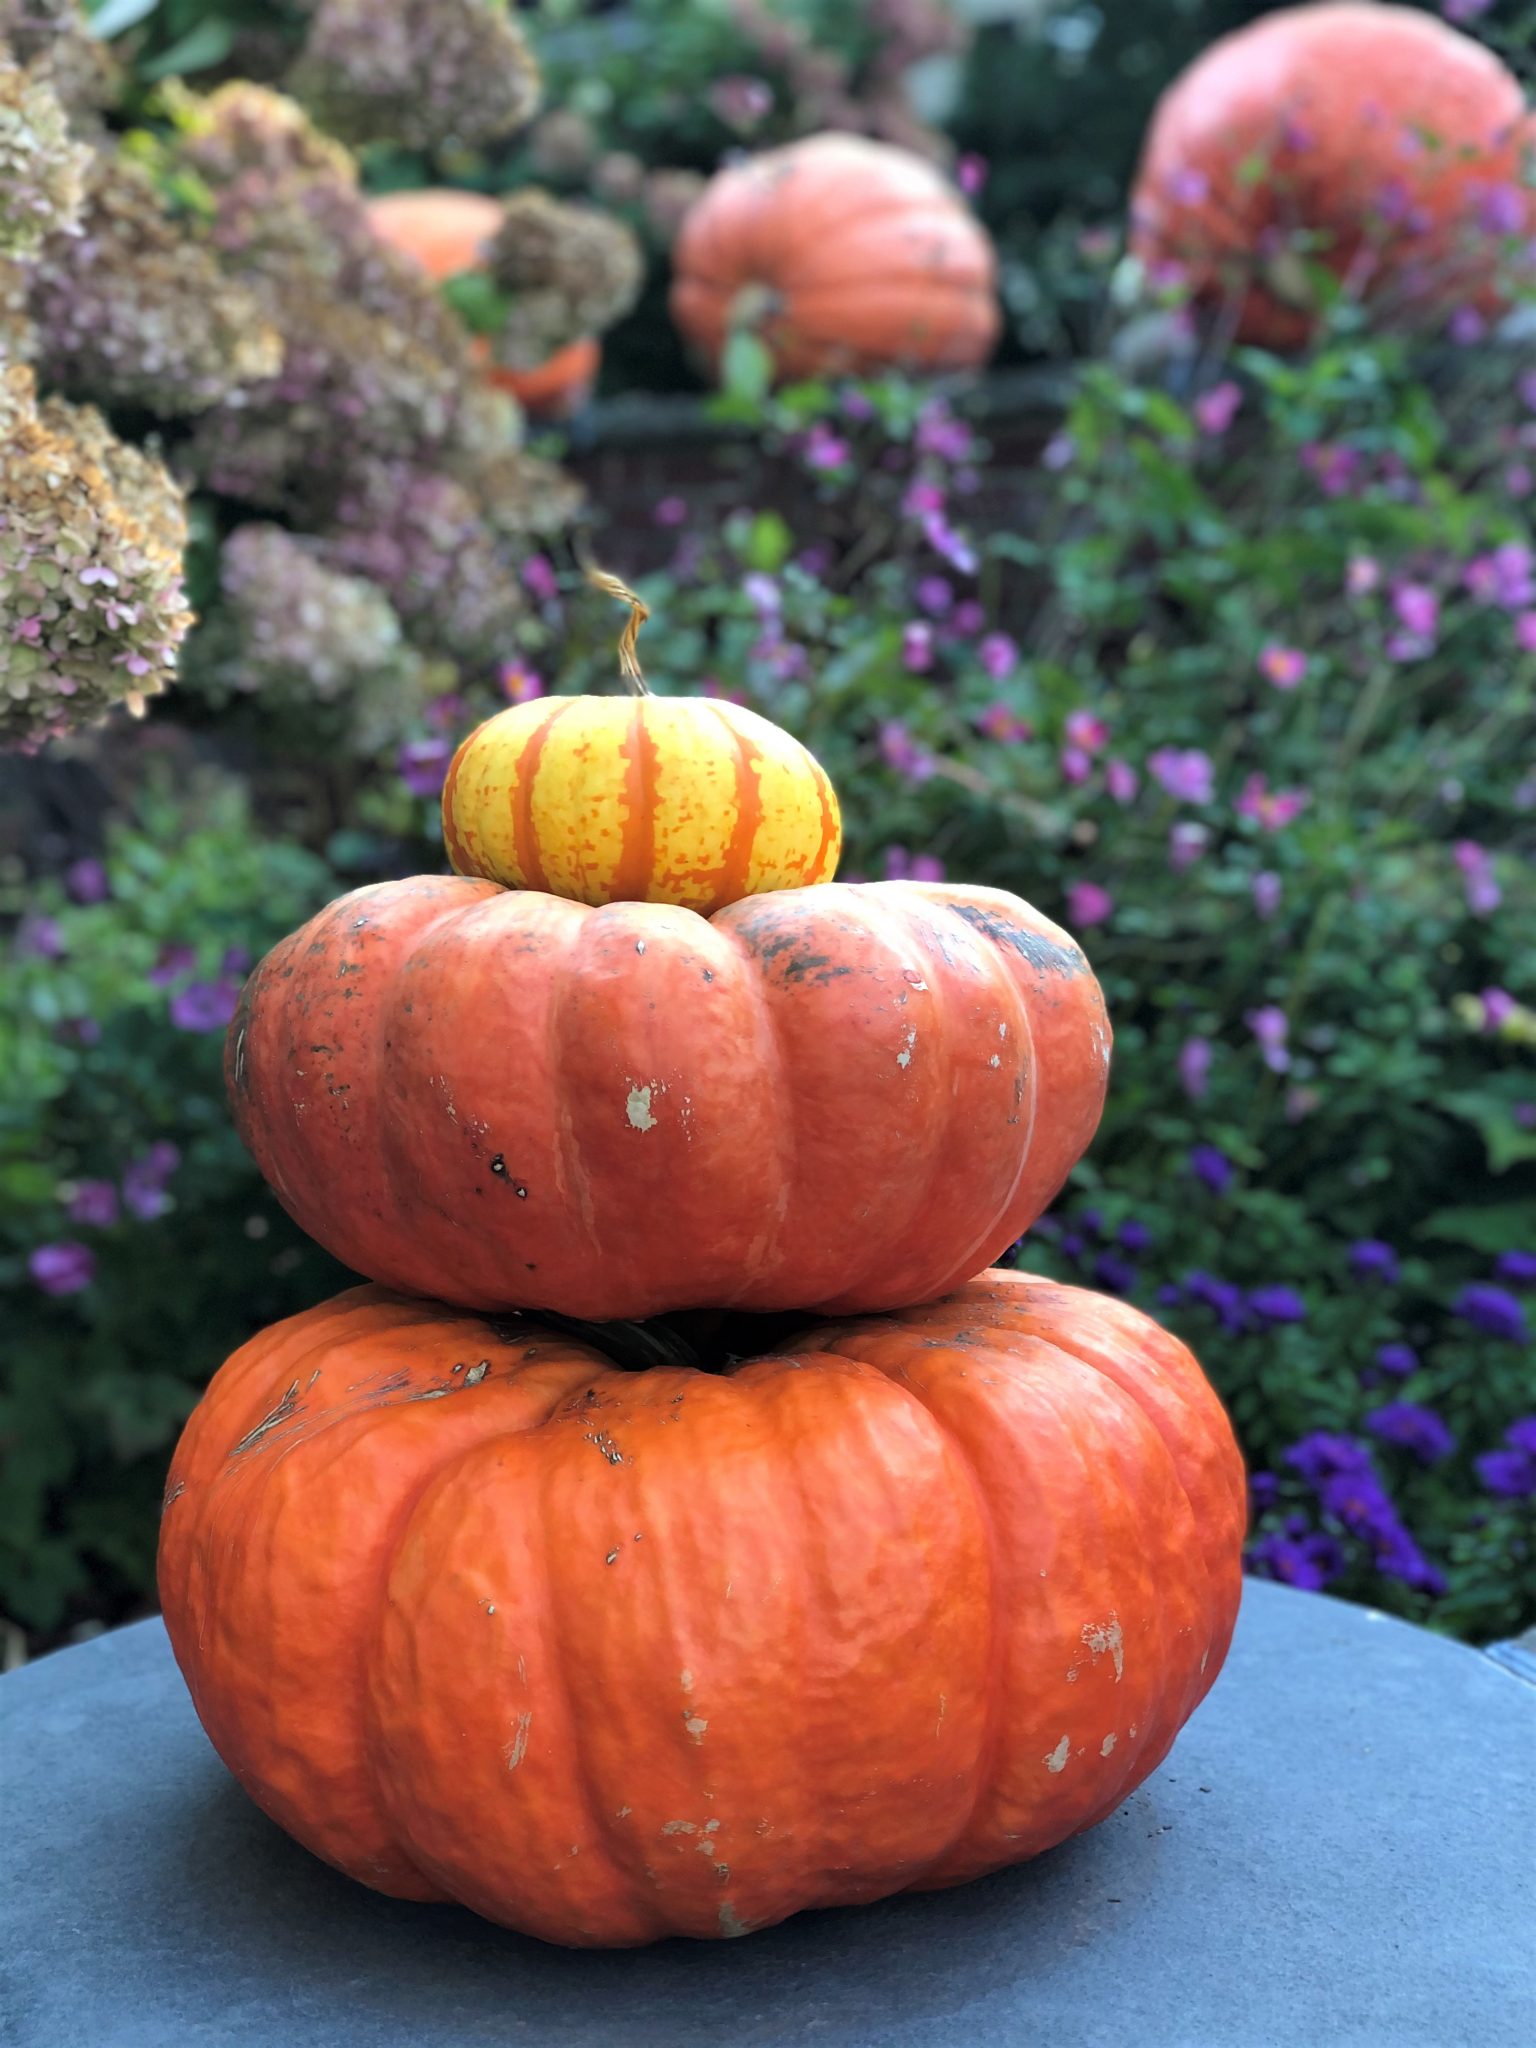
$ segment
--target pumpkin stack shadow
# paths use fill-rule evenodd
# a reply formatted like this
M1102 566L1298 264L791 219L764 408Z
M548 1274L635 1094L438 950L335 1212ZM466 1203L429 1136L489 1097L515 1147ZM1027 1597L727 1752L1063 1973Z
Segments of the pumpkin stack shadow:
M279 945L254 972L228 1038L228 1084L239 1130L294 1218L370 1283L257 1335L218 1371L175 1452L162 1527L159 1582L171 1640L209 1738L255 1801L303 1844L364 1883L404 1899L449 1899L552 1942L596 1946L747 1933L802 1909L957 1883L1033 1855L1106 1817L1159 1762L1222 1665L1239 1600L1242 1467L1224 1412L1187 1349L1127 1304L993 1267L1053 1198L1098 1125L1111 1046L1100 990L1072 937L1004 891L911 883L837 885L840 813L822 769L789 735L733 705L648 695L627 633L626 697L556 698L502 712L463 741L444 790L445 835L456 872L356 890Z

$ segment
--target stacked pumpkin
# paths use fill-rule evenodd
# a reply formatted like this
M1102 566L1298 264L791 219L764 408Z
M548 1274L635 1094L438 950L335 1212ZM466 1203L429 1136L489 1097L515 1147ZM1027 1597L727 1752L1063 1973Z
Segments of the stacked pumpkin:
M178 1446L166 1496L159 1575L169 1633L209 1737L256 1802L319 1856L392 1896L453 1900L545 1939L579 1946L746 1933L800 1909L955 1883L1030 1856L1105 1818L1157 1764L1221 1667L1238 1603L1243 1471L1225 1415L1189 1352L1130 1306L990 1265L1045 1208L1096 1129L1111 1043L1098 986L1073 939L1024 902L991 888L833 882L841 824L828 778L795 740L743 708L645 695L629 638L630 698L555 698L506 710L464 740L443 795L453 873L358 889L279 945L255 971L228 1039L228 1078L238 1126L284 1204L323 1244L373 1281L256 1336L218 1372Z

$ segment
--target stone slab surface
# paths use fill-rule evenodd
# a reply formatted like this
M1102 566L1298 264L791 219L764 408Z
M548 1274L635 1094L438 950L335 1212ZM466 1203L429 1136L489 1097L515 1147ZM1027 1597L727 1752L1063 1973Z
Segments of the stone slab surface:
M604 1954L562 1951L495 1929L457 1908L404 1905L370 1894L308 1856L249 1805L203 1739L158 1623L141 1623L0 1679L0 2041L8 2048L478 2048L777 2048L1380 2048L1531 2048L1536 2041L1536 1690L1482 1654L1319 1596L1251 1584L1229 1667L1161 1770L1103 1827L1026 1867L959 1890L803 1917L741 1941Z

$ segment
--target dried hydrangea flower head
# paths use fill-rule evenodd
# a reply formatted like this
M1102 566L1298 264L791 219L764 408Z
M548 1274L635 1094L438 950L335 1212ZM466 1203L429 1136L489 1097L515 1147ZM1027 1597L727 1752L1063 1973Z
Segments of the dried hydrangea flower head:
M0 51L51 88L80 134L94 136L102 131L99 114L119 99L122 83L122 68L105 43L92 36L80 0L0 0Z
M23 258L34 254L47 234L72 232L77 227L84 194L84 175L91 156L88 147L71 139L64 109L49 84L4 59L0 50L0 256Z
M503 0L321 0L289 84L296 95L314 110L323 127L353 142L388 140L417 151L476 146L500 139L529 122L537 108L540 83L535 59Z
M14 365L0 373L0 618L0 744L32 751L45 740L92 722L120 702L141 711L146 698L163 690L174 669L177 649L191 623L180 583L185 524L179 492L167 474L147 456L116 441L98 414L53 399L39 409L30 371Z
M309 719L316 704L334 707L351 744L369 753L401 739L420 714L433 678L426 664L405 643L400 623L384 593L375 584L326 566L316 542L273 524L251 522L236 528L225 541L220 556L221 602L189 643L182 662L187 683L219 699L259 692L265 709L295 711Z
M555 350L580 337L599 333L624 315L637 301L645 269L636 238L625 226L589 208L560 201L537 187L526 187L508 197L501 224L486 253L486 267L496 286L513 301L508 322L492 342L497 359L514 367L532 368Z
M38 332L37 359L47 380L67 391L173 418L201 411L248 383L275 374L282 360L280 340L248 289L224 275L213 252L190 235L165 206L148 171L120 153L98 155L89 172L81 233L49 237L30 270L28 305Z

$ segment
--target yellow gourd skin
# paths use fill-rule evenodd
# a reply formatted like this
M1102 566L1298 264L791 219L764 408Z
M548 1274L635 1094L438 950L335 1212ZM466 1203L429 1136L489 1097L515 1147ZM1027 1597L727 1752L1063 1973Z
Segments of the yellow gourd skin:
M445 841L454 872L596 905L626 901L668 903L708 915L749 895L831 881L841 848L840 807L825 771L799 742L758 714L722 699L557 696L511 707L490 719L461 743L446 778L442 808Z

